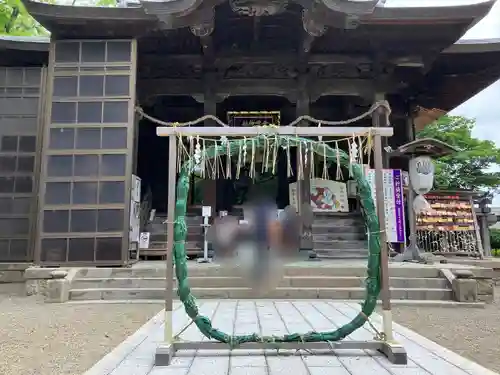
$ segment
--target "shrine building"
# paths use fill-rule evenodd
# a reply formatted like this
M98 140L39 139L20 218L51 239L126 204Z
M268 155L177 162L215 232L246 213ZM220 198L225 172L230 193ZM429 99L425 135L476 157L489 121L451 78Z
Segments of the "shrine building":
M159 218L167 211L168 173L168 139L156 136L157 124L141 115L165 122L188 122L210 113L232 126L256 124L286 125L303 114L327 121L346 121L368 111L374 102L386 99L391 108L391 125L395 132L386 145L393 149L414 139L422 108L450 111L500 78L500 40L458 40L491 10L494 0L473 1L469 6L390 7L377 0L352 1L348 0L202 0L142 1L113 8L63 6L24 0L24 4L33 17L52 33L50 38L0 36L0 262L31 262L42 265L127 265L131 260L131 215L143 221L154 210ZM260 176L259 182L223 178L208 181L194 175L189 204L194 217L202 205L211 207L213 213L235 213L259 188L275 197L278 209L291 204L290 187L297 179L286 175L287 155L279 154L276 176ZM384 156L385 169L407 169L407 159ZM343 208L342 220L356 214L356 202L350 195L348 205ZM349 126L370 126L370 117ZM137 193L133 176L139 176L142 193ZM311 185L306 175L304 186ZM205 126L216 124L207 119ZM348 183L347 173L341 183Z

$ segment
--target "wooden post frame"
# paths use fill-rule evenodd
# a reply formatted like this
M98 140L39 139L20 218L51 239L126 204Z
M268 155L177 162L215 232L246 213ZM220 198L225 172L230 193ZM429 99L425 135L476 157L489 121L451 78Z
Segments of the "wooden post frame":
M375 178L376 200L376 209L379 222L380 240L380 249L381 253L380 260L381 297L382 303L383 332L387 340L393 340L390 288L389 267L389 258L387 241L385 209L383 174L383 158L382 139L379 134L374 134L374 160ZM379 129L386 129L387 127L378 128L378 126L383 126L386 124L381 124L381 119L386 118L384 110L380 108L373 113L373 124Z
M166 275L165 308L165 331L164 342L157 347L155 355L155 366L168 366L177 351L182 350L196 349L219 350L227 345L211 341L184 343L173 341L172 322L173 288L173 258L175 207L176 165L177 161L176 148L177 136L199 136L206 137L229 136L256 136L266 134L271 135L294 136L334 136L373 135L375 140L375 171L378 191L382 192L382 187L378 186L382 183L382 146L381 137L388 137L393 135L393 127L298 127L285 126L283 127L157 127L157 135L170 137L169 144L169 180L168 203L167 238ZM392 340L392 331L388 332L384 329L387 340L382 341L378 340L359 342L342 341L333 344L338 349L372 349L382 351L392 363L401 364L407 364L407 354L403 347ZM382 194L377 195L377 208L380 223L381 258L382 295L384 302L384 308L388 307L390 313L390 300L388 305L386 300L389 296L388 275L388 259L383 208L384 204ZM296 349L323 349L328 346L331 350L333 343L289 343L285 346ZM240 348L264 349L270 345L263 343L251 343ZM392 323L386 324L385 320L386 316L384 314L384 328L388 327L392 330Z
M297 136L302 137L333 136L348 137L356 135L362 136L371 134L372 136L379 135L382 137L391 137L393 134L393 127L387 127L382 128L374 127L295 127L291 126L275 127L223 127L217 126L215 127L157 127L157 136L165 136L178 135L183 137L192 136L208 137L213 136L237 136L241 137L245 136L250 137L252 136L265 135Z
M165 311L164 340L165 344L171 346L173 341L173 323L172 319L173 303L173 280L174 274L173 261L174 233L175 208L176 198L176 173L177 151L177 140L176 136L170 136L169 141L168 181L167 222L167 239L166 262L166 279L165 302Z

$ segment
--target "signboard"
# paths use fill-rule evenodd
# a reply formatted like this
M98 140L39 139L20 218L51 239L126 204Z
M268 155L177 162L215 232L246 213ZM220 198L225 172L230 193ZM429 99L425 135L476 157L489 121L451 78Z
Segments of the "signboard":
M212 207L210 206L202 206L202 216L205 217L210 217L212 216L211 211L212 211Z
M229 126L243 127L256 126L260 126L273 125L280 126L280 111L231 111L227 113L227 117Z
M473 212L474 208L468 197L461 197L457 195L448 195L426 194L425 197L432 207L432 211L417 215L417 230L423 230L439 232L462 231L475 231Z
M313 208L313 212L349 212L349 209L347 193L347 184L335 181L322 179L311 179L310 186L311 207ZM297 208L297 182L289 184L289 192L291 205Z
M132 243L139 241L140 229L140 203L133 200L131 200L130 205L129 231L129 241Z
M141 179L132 173L131 194L130 210L129 225L129 242L133 243L137 243L139 241L140 229L140 209L141 187Z
M140 202L141 196L141 178L133 174L132 175L132 182L131 195L131 199L135 202Z
M476 216L475 208L470 196L462 195L458 193L453 194L436 192L434 193L425 194L425 198L429 203L432 209L428 212L417 214L416 221L416 234L419 248L423 249L428 252L451 255L453 254L472 255L476 256L483 253L482 243Z
M142 232L141 234L140 232L139 244L139 248L142 249L148 249L150 244L150 233L148 232Z
M385 208L385 223L388 242L397 243L404 243L406 240L404 206L403 183L403 175L401 170L384 169L382 170L384 191L383 192ZM365 173L372 192L372 196L376 207L376 194L375 171L372 169L366 169Z

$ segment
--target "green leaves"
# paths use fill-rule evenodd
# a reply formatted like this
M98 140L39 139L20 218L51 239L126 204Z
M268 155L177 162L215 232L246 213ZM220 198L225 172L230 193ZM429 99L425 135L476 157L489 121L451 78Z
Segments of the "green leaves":
M23 36L45 36L51 33L41 25L28 13L21 0L0 0L0 35ZM99 7L116 7L117 3L117 0L97 0L94 6ZM38 0L45 3L55 4L56 0ZM78 0L74 0L72 5L78 5Z
M475 120L457 116L444 116L426 127L418 133L417 138L435 138L455 147L460 151L448 156L436 159L435 186L441 189L470 189L482 191L496 190L500 183L500 172L491 171L500 165L500 150L491 140L480 140L472 136L472 130L475 125Z
M41 36L49 34L47 30L41 25L28 13L21 0L0 0L0 35L25 36Z

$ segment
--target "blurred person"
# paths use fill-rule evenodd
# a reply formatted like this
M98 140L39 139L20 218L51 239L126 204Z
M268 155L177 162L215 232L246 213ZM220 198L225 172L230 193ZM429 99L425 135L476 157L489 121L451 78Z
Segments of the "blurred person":
M294 208L290 206L284 209L278 217L276 208L273 203L265 199L260 199L250 207L243 223L234 217L228 216L216 219L209 231L208 239L212 243L217 261L223 264L231 264L239 268L243 277L249 282L251 288L257 289L259 293L265 293L275 288L283 277L282 269L284 264L297 258L300 244L300 232L302 223Z

